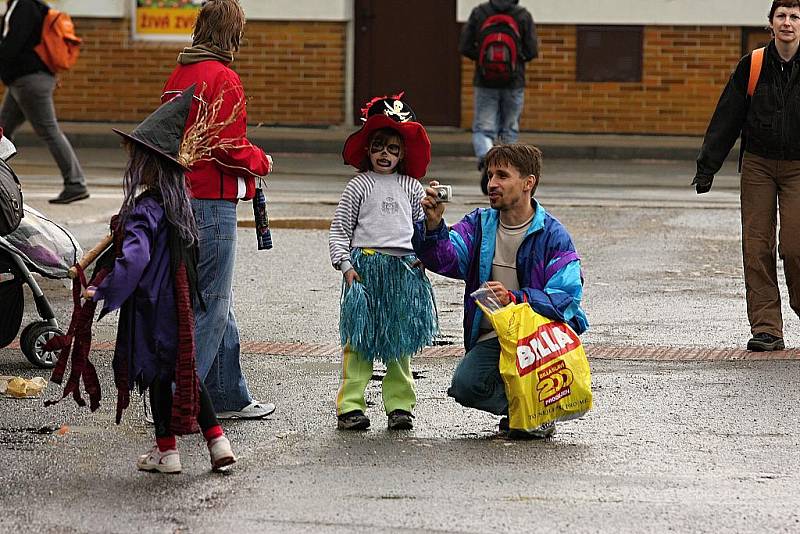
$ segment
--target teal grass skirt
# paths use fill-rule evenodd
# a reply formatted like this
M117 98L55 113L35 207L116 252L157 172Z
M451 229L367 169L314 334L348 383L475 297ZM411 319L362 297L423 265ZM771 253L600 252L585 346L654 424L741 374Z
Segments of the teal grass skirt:
M432 287L422 267L411 267L417 258L413 255L398 257L379 253L366 249L355 249L352 254L352 262L355 270L361 278L361 282L355 281L349 289L343 282L340 306L340 338L343 346L347 344L364 359L370 361L380 360L386 363L414 354L432 343L434 337L438 332L438 321Z

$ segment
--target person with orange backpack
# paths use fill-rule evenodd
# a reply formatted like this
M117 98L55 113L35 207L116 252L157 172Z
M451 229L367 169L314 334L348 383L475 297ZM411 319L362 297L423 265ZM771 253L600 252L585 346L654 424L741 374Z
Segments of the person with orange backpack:
M697 172L692 182L698 194L707 193L711 188L714 176L718 172L737 139L741 134L741 211L744 273L748 316L752 337L747 344L747 349L753 351L784 350L783 323L777 273L777 257L782 258L788 289L790 307L800 316L800 157L800 37L800 0L774 0L767 16L773 37L766 47L745 55L739 62L721 96L707 130L697 161ZM780 215L780 230L776 239L777 216Z
M67 22L65 15L52 12L48 5L39 0L7 0L6 11L0 22L0 78L7 88L0 109L0 124L9 138L27 119L37 135L44 141L57 164L63 179L63 191L50 203L65 204L88 198L89 194L84 174L75 152L59 126L56 118L53 95L57 82L54 70L68 67L76 58L76 44L63 50L46 46L53 34L64 29L58 22ZM63 61L60 66L54 59Z
M483 158L496 141L507 144L517 143L519 131L519 121L523 110L525 83L525 64L538 56L538 47L535 27L531 13L519 4L519 0L490 0L479 5L473 9L461 33L459 47L461 54L475 61L474 90L473 148L478 161L478 168L481 173L481 189L486 195L488 180Z

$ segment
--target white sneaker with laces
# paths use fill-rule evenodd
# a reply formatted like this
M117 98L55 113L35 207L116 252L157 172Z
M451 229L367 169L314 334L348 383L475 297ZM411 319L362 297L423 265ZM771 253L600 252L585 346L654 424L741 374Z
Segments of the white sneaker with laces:
M172 449L162 452L156 446L147 453L140 456L137 462L137 468L142 471L166 473L169 474L176 474L181 472L182 468L179 455L177 449Z
M273 413L277 407L272 403L262 403L254 401L247 406L237 411L225 411L217 413L217 418L222 420L241 419L261 419Z
M229 440L225 435L213 439L207 444L210 454L213 471L217 471L236 462L236 458L233 452Z

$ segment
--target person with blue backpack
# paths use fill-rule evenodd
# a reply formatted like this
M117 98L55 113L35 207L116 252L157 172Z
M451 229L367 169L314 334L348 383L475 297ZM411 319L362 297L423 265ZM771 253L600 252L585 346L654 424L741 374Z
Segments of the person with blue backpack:
M416 223L412 242L415 252L426 268L440 275L465 281L464 310L464 342L466 353L456 369L447 393L462 405L502 416L500 430L508 431L508 399L499 369L500 345L497 334L470 294L486 283L501 305L527 302L535 312L550 319L566 323L579 335L588 329L588 321L582 308L583 280L580 257L566 228L533 197L541 177L542 154L538 148L524 144L496 145L486 155L490 207L476 209L449 228L443 220L445 204L438 201L433 181L422 203L426 219ZM555 430L554 423L529 431L519 431L510 437L543 438L551 436Z
M520 119L524 103L525 77L525 64L538 56L538 46L535 27L531 12L519 5L519 0L489 0L474 8L462 30L459 45L460 53L475 62L474 89L473 148L478 161L478 168L481 173L481 190L488 195L485 156L497 140L504 143L517 143Z

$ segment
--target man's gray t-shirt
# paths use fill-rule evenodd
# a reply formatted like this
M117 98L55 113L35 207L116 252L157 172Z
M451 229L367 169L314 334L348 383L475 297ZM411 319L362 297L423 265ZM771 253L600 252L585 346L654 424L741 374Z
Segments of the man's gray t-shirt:
M514 291L520 289L517 273L516 262L518 250L526 235L534 216L518 226L509 226L499 223L496 234L495 251L493 259L490 280L501 282L509 290ZM481 321L479 341L483 341L497 336L485 314Z

